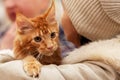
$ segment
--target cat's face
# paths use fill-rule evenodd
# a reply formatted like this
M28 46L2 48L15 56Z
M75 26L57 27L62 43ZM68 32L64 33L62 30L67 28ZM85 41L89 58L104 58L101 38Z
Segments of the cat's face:
M17 34L16 38L20 43L20 45L24 45L24 49L28 50L29 53L29 51L34 52L38 51L39 53L40 54L48 56L52 55L58 48L59 44L59 37L58 39L59 31L57 21L55 19L55 6L53 3L52 5L45 14L39 16L31 19L26 18L26 17L21 14L19 14L18 12L16 21L18 26L17 27Z

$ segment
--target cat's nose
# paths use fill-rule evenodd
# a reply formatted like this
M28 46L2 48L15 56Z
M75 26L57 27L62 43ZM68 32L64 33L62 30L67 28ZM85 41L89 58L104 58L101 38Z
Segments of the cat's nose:
M46 48L50 50L53 49L53 46L49 46L51 47L48 47Z

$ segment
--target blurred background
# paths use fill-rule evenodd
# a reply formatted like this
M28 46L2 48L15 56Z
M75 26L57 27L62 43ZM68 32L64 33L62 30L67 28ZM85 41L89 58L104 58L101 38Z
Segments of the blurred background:
M0 0L0 32L4 31L8 26L10 23L11 22L8 17L6 13L5 8L3 1L6 1L4 0ZM61 0L55 0L56 4L56 11L57 15L56 13L56 18L61 24L61 19L63 12L62 3L61 5ZM44 4L43 3L43 5L44 5ZM0 35L1 35L1 34L0 33Z
M29 18L34 18L32 17L38 16L48 10L48 9L51 5L51 0L0 0L0 50L7 49L13 49L14 39L16 35L16 28L17 26L15 18L16 20L16 12L22 13L25 16ZM67 41L62 28L61 20L63 13L63 9L61 0L54 0L55 2L56 19L59 25L59 34L60 44L62 55L63 56L67 55L65 53L70 51L74 49L75 47L71 42Z
M16 27L17 26L15 21L16 17L16 11L23 14L25 16L29 18L31 18L39 15L45 12L50 6L51 0L0 0L0 49L12 49L13 47L13 43L15 35ZM54 0L55 2L56 14L56 18L59 24L61 25L61 19L63 12L63 10L61 0Z
M0 0L0 32L3 32L5 29L6 31L6 29L10 23L10 22L7 16L3 2L3 0ZM0 33L1 36L3 33Z

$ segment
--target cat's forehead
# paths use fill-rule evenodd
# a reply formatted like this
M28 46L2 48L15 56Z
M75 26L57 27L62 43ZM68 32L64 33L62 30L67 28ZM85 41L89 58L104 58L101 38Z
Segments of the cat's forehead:
M51 21L47 21L47 19L42 16L40 17L36 17L36 18L31 20L33 23L35 28L36 27L46 28L45 27L50 28L47 26L51 26L57 24L57 23L58 22L54 21L49 22ZM44 26L44 27L43 27L43 26Z
M45 18L41 17L39 17L32 20L33 24L34 22L34 27L36 27L36 28L38 27L41 28L39 27L43 28L43 26L46 27L48 26L48 23Z
M57 23L51 23L46 20L46 18L45 18L41 16L42 17L38 16L40 17L37 17L32 20L34 29L36 29L36 33L45 34L50 33L54 31L55 32L59 31L57 30L56 30L58 26Z

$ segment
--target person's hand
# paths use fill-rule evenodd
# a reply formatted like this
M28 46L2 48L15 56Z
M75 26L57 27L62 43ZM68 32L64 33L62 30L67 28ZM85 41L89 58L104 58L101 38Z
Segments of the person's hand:
M12 49L13 47L13 43L15 35L15 31L16 25L14 22L10 27L8 31L6 32L1 41L1 46L0 44L1 48L2 49Z

